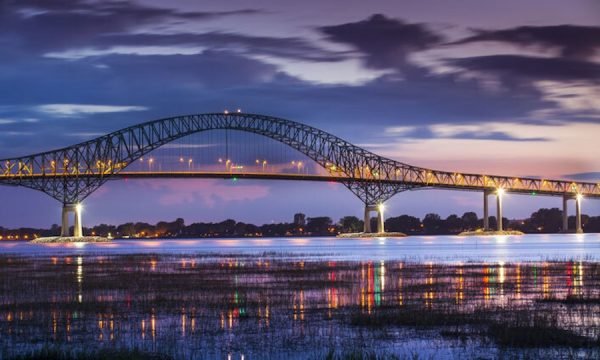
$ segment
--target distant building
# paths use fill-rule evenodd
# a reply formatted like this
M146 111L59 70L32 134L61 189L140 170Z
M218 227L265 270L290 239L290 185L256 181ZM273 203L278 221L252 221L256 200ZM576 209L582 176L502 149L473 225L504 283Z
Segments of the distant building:
M305 226L306 224L306 218L305 214L301 213L296 213L294 216L294 224L298 226Z

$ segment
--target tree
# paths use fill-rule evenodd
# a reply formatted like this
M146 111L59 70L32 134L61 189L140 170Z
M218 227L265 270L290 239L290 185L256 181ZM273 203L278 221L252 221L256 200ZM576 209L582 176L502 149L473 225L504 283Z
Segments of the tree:
M546 208L542 208L532 214L529 220L530 227L529 231L548 233L553 233L557 232L562 229L562 211L557 208L548 209Z
M328 234L328 230L332 222L331 217L308 217L306 228L309 233L316 234Z
M385 222L385 227L387 231L394 232L400 232L408 234L420 232L421 230L421 222L419 218L407 215L400 215L402 216L388 218Z
M463 229L463 222L461 217L460 219L457 215L453 214L449 216L448 216L445 221L445 232L454 233L458 233L462 231Z
M474 212L466 212L461 216L462 223L464 230L475 230L478 226L478 218L476 213Z
M425 216L422 223L423 223L424 227L426 233L432 234L436 234L440 233L440 231L443 225L443 221L439 215L434 213L429 213L425 215Z
M340 227L342 232L357 232L362 231L364 224L365 223L355 216L346 216L342 218L341 218L339 222Z

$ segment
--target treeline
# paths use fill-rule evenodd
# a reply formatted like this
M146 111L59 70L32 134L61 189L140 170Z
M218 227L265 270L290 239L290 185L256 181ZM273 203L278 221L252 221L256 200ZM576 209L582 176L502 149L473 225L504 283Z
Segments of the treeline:
M172 222L163 221L153 224L142 222L113 225L102 224L89 228L84 228L84 235L111 236L118 238L189 237L235 237L258 236L272 237L279 236L321 236L352 232L361 232L363 228L363 221L355 216L345 216L336 223L329 217L309 217L304 221L298 222L257 225L240 222L230 219L216 223L194 223L186 225L183 219L179 218ZM424 234L426 235L457 234L463 231L472 231L483 227L483 221L473 212L466 212L462 216L454 215L443 218L434 213L427 214L423 219L408 215L386 218L385 223L386 232L401 232L412 235ZM522 220L511 220L503 218L504 229L517 230L527 233L554 233L562 231L562 211L557 208L547 209L543 208L533 213L529 218ZM35 237L56 236L60 234L60 226L55 224L49 229L35 229L31 228L7 229L0 227L0 240L27 240ZM594 217L581 215L584 232L600 232L600 216ZM575 229L575 217L571 215L568 219L570 229ZM496 218L492 216L489 220L490 228L496 228ZM371 218L371 228L376 230L376 218Z

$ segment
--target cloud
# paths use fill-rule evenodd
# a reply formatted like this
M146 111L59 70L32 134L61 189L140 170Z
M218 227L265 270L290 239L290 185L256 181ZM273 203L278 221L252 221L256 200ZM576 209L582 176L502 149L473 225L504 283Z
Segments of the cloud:
M541 141L549 141L549 138L537 136L524 136L518 132L510 130L515 124L500 122L481 122L473 124L458 124L446 123L434 124L426 126L402 126L386 127L384 133L388 138L407 139L409 140L434 138L441 139L489 140L500 141L534 142ZM379 147L371 145L368 147ZM382 145L381 148L387 145Z
M426 25L418 23L406 23L397 19L392 19L380 14L376 14L365 20L338 25L320 27L319 30L326 35L328 40L339 43L348 44L365 54L367 66L378 69L403 67L407 65L407 58L410 53L430 48L442 42L442 36L429 30Z
M532 80L551 80L562 81L581 80L597 82L600 78L600 64L585 61L559 58L549 58L525 56L513 55L490 55L451 59L447 59L447 64L472 72L478 72L486 74L492 74L502 78L505 81L530 82Z
M429 126L432 136L429 137L456 139L470 139L506 141L523 141L528 142L551 141L548 137L533 136L529 136L518 131L510 130L514 128L520 130L519 124L513 123L499 123L468 124L470 125L441 124L437 124Z
M337 62L347 59L346 52L326 50L313 44L305 39L297 37L281 37L259 36L226 32L213 31L205 33L173 33L169 34L147 33L127 33L102 35L97 37L85 47L66 51L48 53L49 57L78 58L108 54L117 52L122 53L134 53L138 49L138 54L149 54L198 53L207 48L217 51L228 51L248 55L258 55L315 62Z
M83 115L109 113L121 112L140 111L148 110L148 108L143 106L128 106L106 105L73 104L47 104L36 106L36 108L40 112L59 117L73 117Z
M475 35L462 39L451 44L464 44L478 42L488 41L508 43L526 47L540 47L548 49L558 49L562 57L578 59L587 59L593 57L600 48L600 27L592 26L566 25L542 26L523 26L509 29L499 30L475 30Z
M600 172L584 172L582 173L578 173L566 174L562 176L565 178L570 179L578 181L600 181Z
M129 1L94 1L76 0L68 1L62 0L56 1L21 0L2 2L3 9L0 15L0 34L4 35L5 41L10 45L25 49L29 52L35 52L42 53L83 46L93 42L95 38L103 35L130 32L145 26L156 27L180 22L216 19L229 16L258 14L260 10L246 9L227 11L199 12L195 11L181 11L173 9L149 6Z

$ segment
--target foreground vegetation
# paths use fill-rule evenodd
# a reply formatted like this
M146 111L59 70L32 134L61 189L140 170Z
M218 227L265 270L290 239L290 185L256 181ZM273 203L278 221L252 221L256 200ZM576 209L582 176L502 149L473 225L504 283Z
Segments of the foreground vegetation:
M221 358L312 358L317 359L442 358L500 357L597 357L600 353L600 263L571 261L513 264L491 263L441 264L394 261L350 262L306 260L286 254L242 255L200 255L164 256L150 255L28 257L0 256L0 359L65 359L146 358L164 359Z

